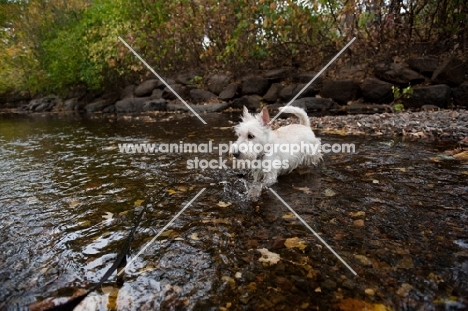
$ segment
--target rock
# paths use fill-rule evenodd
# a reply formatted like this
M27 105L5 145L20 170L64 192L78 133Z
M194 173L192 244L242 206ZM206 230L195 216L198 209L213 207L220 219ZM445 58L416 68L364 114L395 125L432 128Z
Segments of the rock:
M279 96L281 100L285 102L289 102L295 95L295 91L297 87L297 85L295 84L291 84L293 85L290 85L283 87L279 93Z
M226 75L220 74L215 74L209 78L207 83L208 89L211 92L217 95L221 95L219 94L229 85L230 81L230 77Z
M110 105L106 107L103 110L102 108L102 113L115 113L116 109L114 104L113 104L111 105Z
M134 95L137 97L142 97L151 95L152 91L157 88L163 85L162 84L158 79L151 79L143 82L134 89Z
M284 80L288 78L290 73L290 70L285 68L281 68L279 69L270 70L264 74L264 78L271 81L272 82L278 82Z
M228 85L224 88L224 89L219 95L219 99L224 101L233 99L237 94L237 93L239 86L237 83L232 83Z
M79 106L78 98L72 98L70 99L69 99L64 102L63 109L65 111L78 111L78 104Z
M388 82L402 86L413 85L421 83L425 80L424 76L415 71L405 67L402 64L393 63L389 64L380 64L376 65L374 72L378 78Z
M113 100L109 99L100 99L96 101L85 105L84 109L86 113L91 113L100 112L105 108L113 104Z
M224 102L219 102L221 103L211 103L204 105L190 105L190 106L194 111L198 113L205 112L217 112L222 111L228 107L228 103ZM188 107L184 104L182 104L168 103L166 107L168 111L190 111Z
M298 74L293 77L293 82L298 83L304 83L306 84L310 82L316 75L317 74L312 72L310 73L304 73ZM321 84L323 84L323 80L322 76L318 76L314 81L312 84L312 85L316 85L317 88L320 88Z
M346 66L341 68L337 74L337 77L341 80L347 80L362 81L366 76L366 66L364 65L357 65L355 66Z
M446 84L453 87L461 84L464 80L467 69L465 64L459 59L455 57L451 57L443 62L432 75L431 82L435 84Z
M150 97L152 99L162 99L162 98L164 91L165 90L159 89L154 89Z
M413 57L415 58L410 58L407 62L410 68L424 75L425 76L431 77L433 73L437 68L438 64L438 60L434 58L428 57Z
M365 266L372 266L372 263L366 256L362 255L354 255L354 258L360 262Z
M352 290L356 287L356 284L352 281L348 279L346 280L342 283L342 286L347 289Z
M336 109L339 109L340 107L337 103L330 99L311 97L305 97L307 98L302 98L294 101L291 105L294 106L299 107L303 109L307 112L328 111Z
M468 82L465 82L453 89L453 94L454 104L460 106L464 107L468 107Z
M450 102L451 98L451 89L447 85L441 84L442 85L437 85L418 87L413 88L413 94L411 94L409 98L402 98L403 105L407 108L419 108L425 105L434 105L443 108L447 108Z
M329 81L325 82L321 94L321 96L325 98L332 98L336 102L341 105L345 105L349 101L357 99L359 94L359 85L355 82L351 80L338 80L334 81Z
M122 99L125 98L129 98L134 97L135 85L131 84L133 85L128 85L123 88L120 94L120 98Z
M320 286L321 288L326 290L331 291L337 288L337 283L329 279L328 279L326 280L320 284Z
M178 95L184 99L187 98L187 87L180 84L170 84L170 86ZM166 99L167 100L173 100L177 99L176 95L167 87L165 87L163 91L162 98Z
M365 101L373 103L389 103L393 101L393 97L392 84L387 82L382 81L378 79L372 78L366 78L360 86L361 91L363 97Z
M31 100L28 106L27 110L34 112L48 112L52 110L56 105L61 105L62 101L60 98L54 95L53 95L45 97Z
M143 104L151 98L148 97L144 97L140 98L126 98L116 102L115 105L115 111L118 113L126 113L141 112L143 107Z
M203 72L199 70L200 71L192 71L178 74L175 80L176 83L184 85L190 85L194 84L196 78L200 77L200 79L203 75Z
M306 97L313 97L316 95L320 92L320 88L315 84L313 83L307 87L298 97L298 99ZM298 93L302 91L302 90L307 84L302 83L297 85L294 91L294 95L295 97Z
M244 79L242 83L241 90L242 95L258 95L263 96L267 91L269 87L270 83L268 80L262 77L258 76L252 76L254 77L249 77Z
M209 100L217 97L216 95L208 91L201 89L194 89L190 91L190 95L191 97L195 103L201 103L208 102Z
M356 219L358 220L353 221L353 226L358 227L364 227L364 224L365 226L364 220L360 219Z
M260 109L261 105L261 96L257 95L248 95L234 100L231 105L232 108L243 108L244 106L248 108L249 110L253 111L257 111Z
M267 92L263 97L263 99L267 102L272 103L276 102L279 98L279 94L283 87L280 83L273 83L270 87Z
M167 104L166 100L162 99L152 99L143 103L142 107L142 111L166 111L167 109Z
M354 103L350 104L352 105L344 106L344 107L347 113L350 114L363 114L376 113L391 112L391 110L388 106L379 104L372 104Z

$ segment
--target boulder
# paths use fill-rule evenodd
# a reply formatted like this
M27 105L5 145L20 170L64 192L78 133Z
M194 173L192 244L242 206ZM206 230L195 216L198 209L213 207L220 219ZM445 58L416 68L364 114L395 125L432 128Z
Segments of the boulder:
M91 103L85 105L84 110L87 113L91 113L100 112L105 108L113 104L113 100L109 99L98 99L98 100Z
M268 90L270 83L268 80L262 77L256 76L252 76L254 77L249 77L243 80L241 90L242 95L258 95L263 96Z
M311 72L309 73L304 73L298 74L293 77L293 82L298 83L304 83L306 84L310 82L315 76L316 78L312 84L312 85L316 85L317 88L320 88L321 84L323 84L323 80L322 76L320 76L316 77L317 73Z
M336 102L341 105L345 105L349 101L357 99L360 91L359 86L357 83L351 80L332 80L324 83L321 93L322 98L331 98Z
M450 102L451 98L451 88L446 85L442 84L440 85L436 85L417 87L413 88L413 94L410 95L409 98L402 98L402 102L406 108L419 108L425 105L432 105L437 106L443 108L447 108Z
M163 95L164 91L164 90L157 88L159 89L154 89L150 97L152 98L150 99L161 99Z
M451 57L443 62L432 75L431 82L435 84L446 84L453 87L461 84L464 80L467 69L465 64L459 59L455 57Z
M270 80L270 82L278 82L284 80L288 78L290 74L290 70L285 68L279 68L281 69L276 69L268 71L264 74L264 78L268 80Z
M219 99L224 101L233 99L237 94L237 93L239 86L237 83L232 83L228 85L224 88L224 89L219 95Z
M167 109L167 104L166 100L162 99L151 99L149 100L144 102L142 106L142 111L166 111Z
M102 110L102 113L115 113L116 109L114 104L110 105L106 107Z
M199 70L197 71L192 71L178 74L175 80L176 83L184 85L190 85L194 84L196 78L203 77L203 72Z
M269 103L273 103L277 101L279 98L280 91L282 90L283 86L279 83L273 83L270 87L266 94L263 97L264 100Z
M393 63L389 64L380 64L376 65L374 72L376 77L382 80L401 86L405 86L418 84L424 82L425 77L419 73L406 67L401 64Z
M126 98L116 102L115 105L115 111L118 113L126 113L141 112L143 108L143 104L151 98L148 97L143 97L139 98Z
M218 95L229 85L230 81L230 77L226 75L220 74L214 74L208 79L207 86L209 91L217 95Z
M361 91L363 97L366 102L375 103L389 103L393 101L393 97L392 84L387 82L382 81L378 79L372 78L366 78L360 86Z
M298 97L298 99L306 97L313 97L319 93L320 91L320 89L317 84L312 83L312 84L307 87ZM297 85L294 91L294 96L296 96L300 91L301 93L302 89L308 84L301 83Z
M78 111L79 101L78 103L78 98L70 98L64 102L63 109L65 111Z
M307 112L311 112L326 111L336 110L340 109L340 107L337 103L330 99L323 98L309 97L305 97L307 98L302 98L294 101L291 105L297 107L299 107L303 109Z
M170 84L171 88L181 97L184 99L185 99L188 97L187 87L180 84ZM163 91L162 98L163 98L167 100L173 100L177 99L176 95L167 87L165 87Z
M190 91L190 95L194 103L202 103L207 102L212 99L217 97L216 95L208 91L201 89L194 89Z
M232 108L243 108L244 106L253 111L257 111L260 109L261 105L261 100L262 100L261 96L257 95L247 95L242 97L234 100L233 101L231 105Z
M431 77L433 73L437 68L438 64L438 60L434 58L430 57L415 57L414 58L410 58L407 62L410 68L424 75L425 76Z
M297 84L291 84L293 85L289 85L282 88L279 93L279 97L282 101L287 102L291 100L295 95L295 91L297 87Z
M454 104L458 106L467 107L468 107L468 82L465 82L453 89L453 94Z
M137 97L142 97L151 95L152 91L157 88L161 86L162 86L162 82L161 82L157 79L151 79L143 82L137 86L134 90L134 95Z
M56 105L61 105L62 101L60 98L54 95L53 95L45 97L31 100L28 106L27 110L34 112L48 112L52 110Z

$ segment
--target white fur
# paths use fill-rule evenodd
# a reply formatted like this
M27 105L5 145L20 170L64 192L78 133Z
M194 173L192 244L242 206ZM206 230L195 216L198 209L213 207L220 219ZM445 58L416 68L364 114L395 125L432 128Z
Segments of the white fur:
M316 138L310 126L309 118L303 109L296 107L288 107L282 108L282 112L295 114L300 119L300 124L293 124L285 126L273 131L268 123L270 118L265 107L261 113L252 116L244 106L244 111L241 122L234 129L238 138L231 153L239 160L245 160L252 161L257 160L281 163L288 163L287 167L272 168L268 171L261 169L253 169L252 173L254 180L254 184L260 184L260 186L252 187L248 195L253 198L258 197L261 192L261 188L268 187L275 183L279 175L288 173L300 166L306 166L315 165L321 160L322 156L320 150L320 139ZM282 146L290 146L293 144L301 145L301 143L315 145L317 146L316 152L302 150L298 152L282 152L279 147L276 151L271 149L273 145ZM245 150L249 144L254 145L259 145L264 147L264 152L258 152L255 150Z

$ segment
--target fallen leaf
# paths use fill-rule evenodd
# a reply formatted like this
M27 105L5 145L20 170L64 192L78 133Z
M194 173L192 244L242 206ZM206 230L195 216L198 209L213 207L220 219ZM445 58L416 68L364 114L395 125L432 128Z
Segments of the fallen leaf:
M306 194L310 194L312 193L310 189L311 188L305 187L297 187L293 186L294 189L304 192Z
M362 255L354 255L354 258L361 262L364 266L372 266L372 263L366 256Z
M413 289L413 286L407 283L403 283L399 289L398 289L396 293L400 296L404 297L408 296L409 292Z
M325 191L324 190L325 196L330 197L334 196L337 194L331 189L327 189Z
M346 298L335 305L337 310L344 311L359 311L363 310L374 311L391 311L392 309L382 304L377 304L369 303L365 301L357 299L351 298Z
M80 201L76 200L73 200L68 203L70 208L74 208L79 205L80 205Z
M134 206L141 206L141 204L145 201L140 199L138 201L137 199L134 203Z
M360 216L364 217L366 213L363 211L359 211L357 212L351 212L348 214L352 217L362 217Z
M297 237L293 237L295 238L288 238L284 243L284 245L288 248L297 248L303 251L307 246L304 242Z
M105 212L107 213L104 215L102 215L102 219L103 218L107 220L109 220L113 218L113 213L109 212Z
M191 234L190 238L193 240L197 240L198 242L199 239L197 233L192 233L194 234Z
M288 219L295 218L294 214L293 213L289 213L282 216L283 219Z
M177 194L177 191L172 189L170 189L166 191L171 195L175 194L176 192Z
M232 205L232 204L231 202L227 202L219 201L217 204L218 206L224 208Z
M379 181L374 179L372 182L375 184L378 184L379 182Z
M464 151L453 155L453 159L454 158L458 160L468 160L468 151Z
M263 262L270 265L273 265L278 263L280 259L280 255L275 253L271 252L265 248L261 249L257 249L261 254L262 255L258 260L259 262Z

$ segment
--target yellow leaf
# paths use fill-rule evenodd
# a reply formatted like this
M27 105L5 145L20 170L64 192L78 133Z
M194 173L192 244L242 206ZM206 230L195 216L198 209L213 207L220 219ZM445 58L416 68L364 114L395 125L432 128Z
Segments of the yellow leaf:
M170 189L166 191L171 195L175 194L176 192L177 194L177 191L172 189Z
M108 213L107 211L105 215L102 215L102 218L109 220L113 218L113 213L109 212Z
M219 201L217 204L218 206L224 208L232 205L232 204L231 202L227 202Z
M460 160L468 160L468 151L464 151L453 155L454 158Z
M363 211L360 211L356 212L351 212L348 214L352 217L358 217L365 216L365 212Z
M295 218L295 216L291 213L289 213L282 216L283 219L288 219Z
M295 238L288 238L284 243L284 245L288 248L297 248L301 250L304 250L307 246L304 242L297 237L293 237Z
M330 197L334 196L337 194L331 189L326 189L325 192L325 196Z
M140 199L138 201L137 199L134 203L134 206L141 206L141 204L145 201Z
M190 238L193 240L199 240L197 233L192 233L194 234L191 234Z

